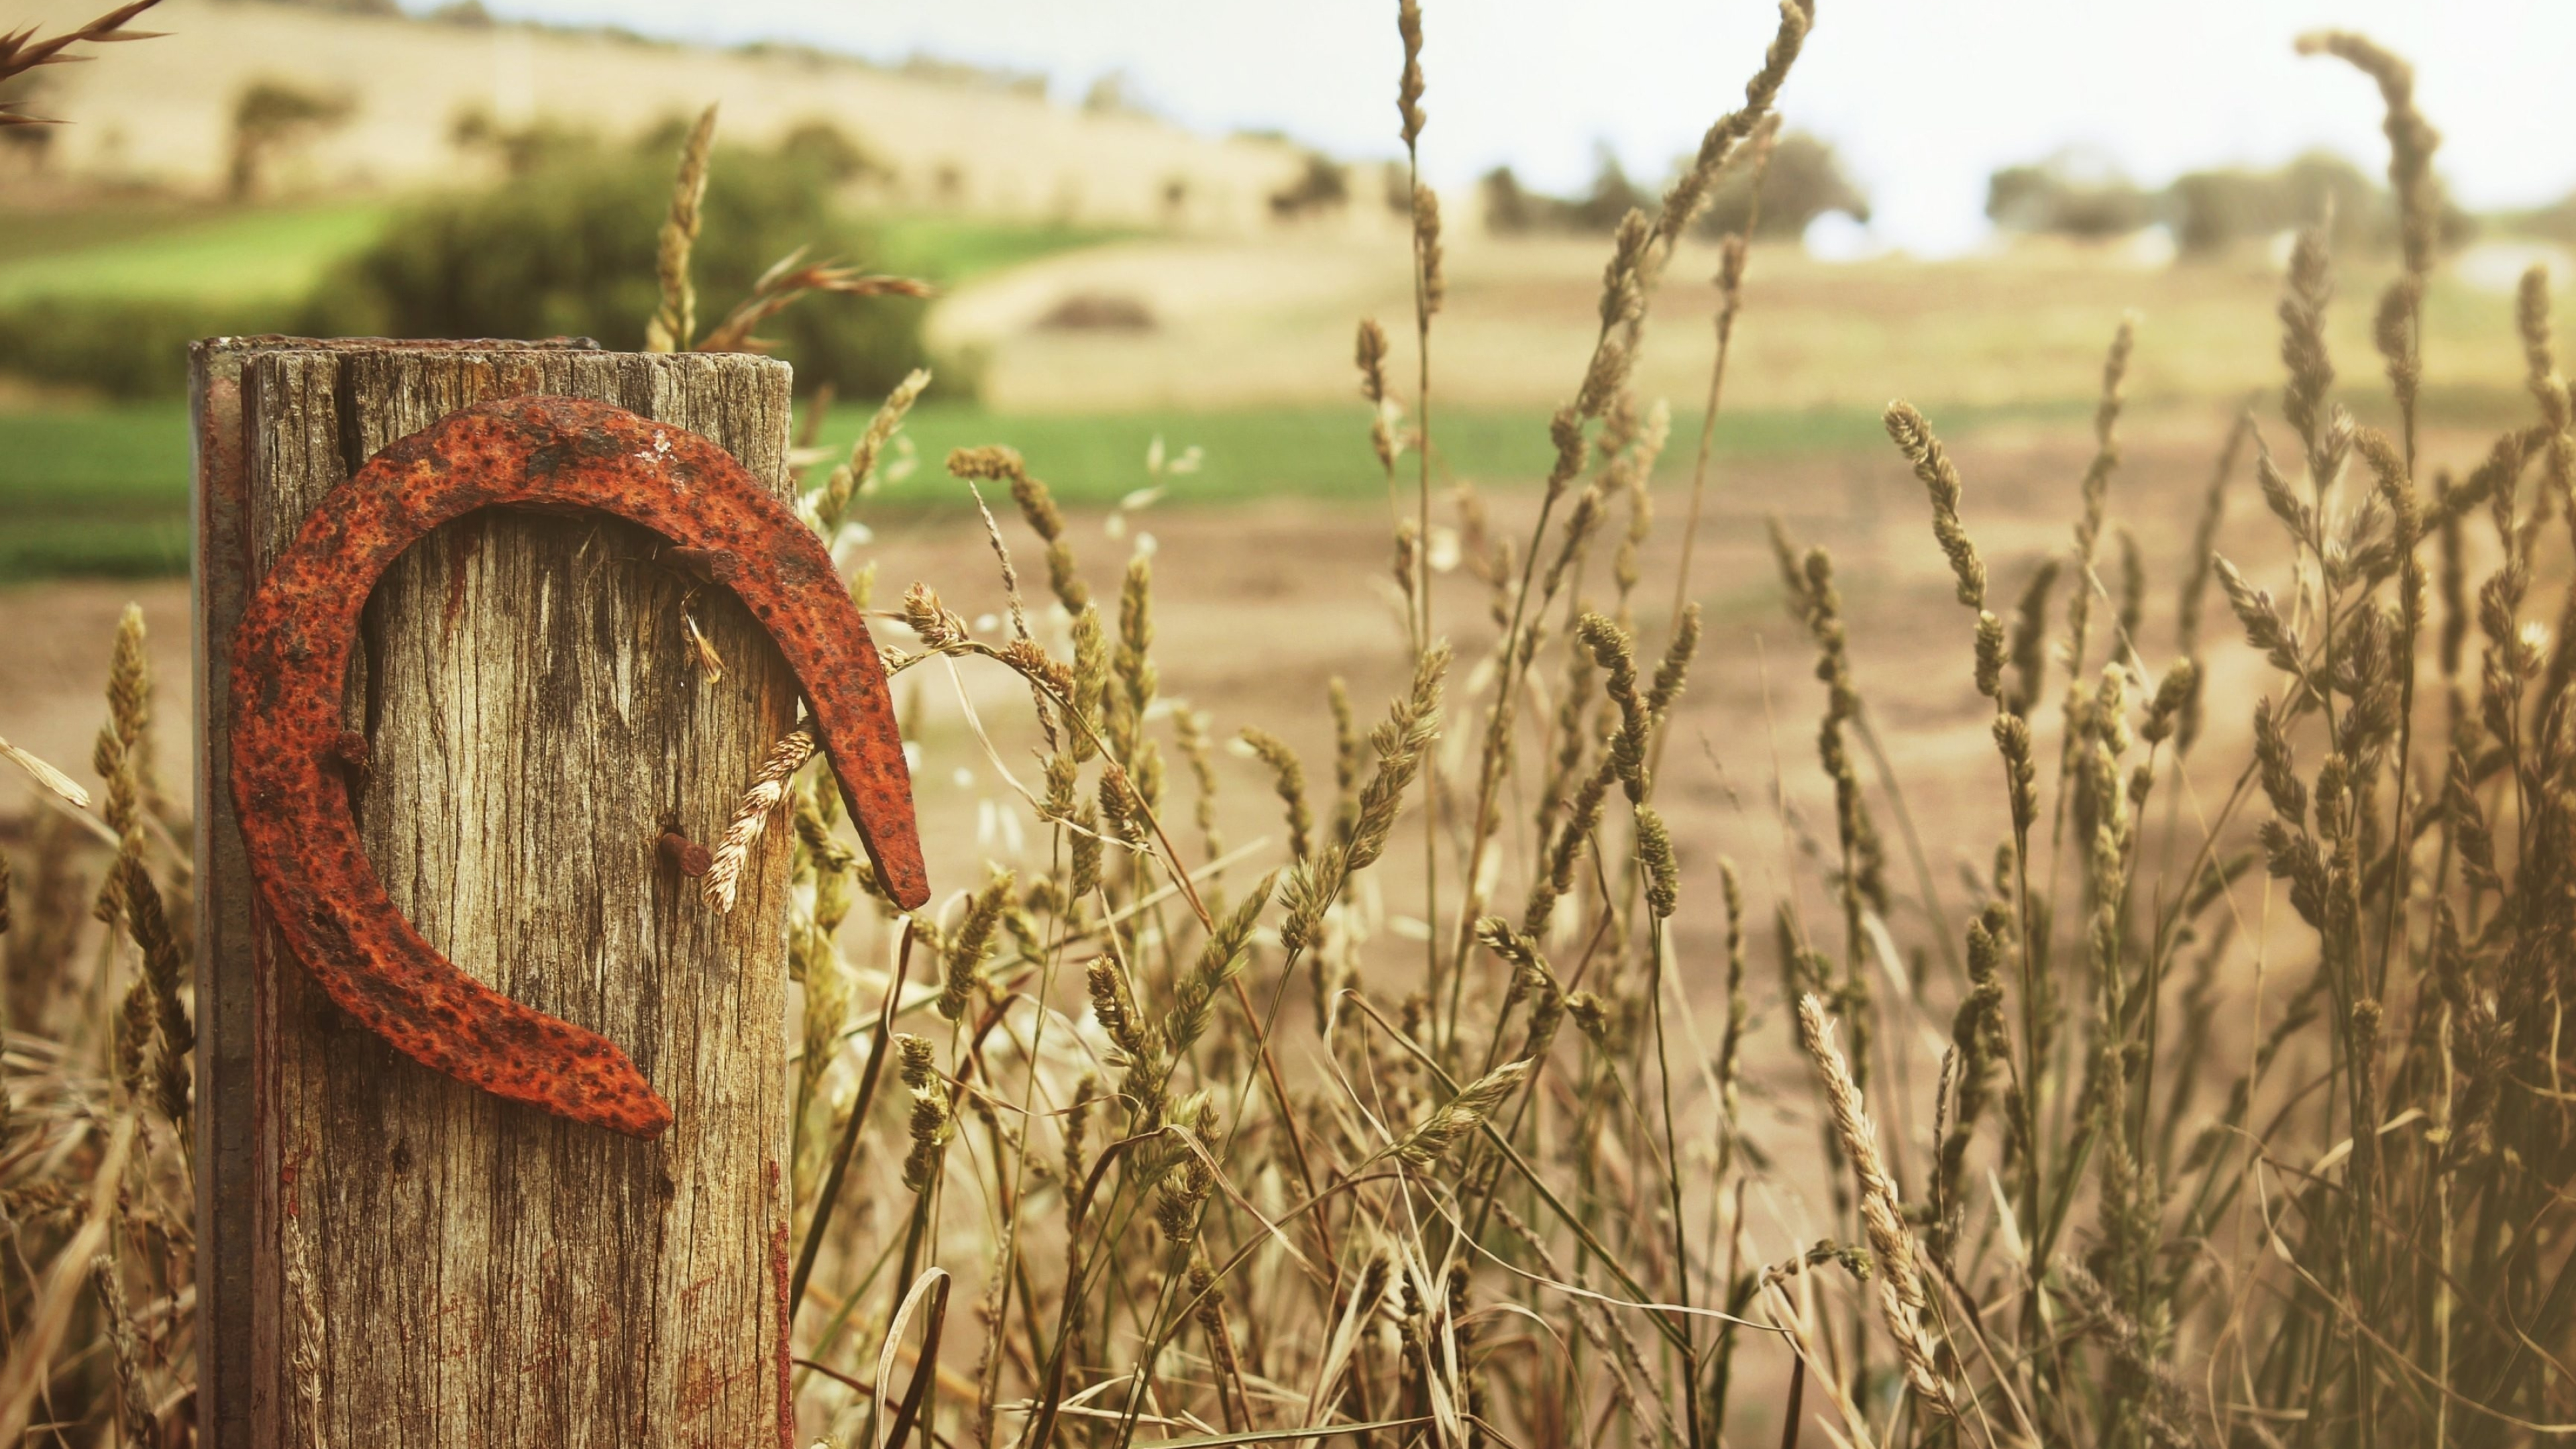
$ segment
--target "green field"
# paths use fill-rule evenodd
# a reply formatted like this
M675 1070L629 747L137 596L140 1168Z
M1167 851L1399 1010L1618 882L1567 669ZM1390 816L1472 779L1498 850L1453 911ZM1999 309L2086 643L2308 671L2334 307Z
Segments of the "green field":
M1104 507L1151 483L1146 456L1158 436L1172 458L1196 446L1203 456L1197 472L1170 478L1160 508L1232 503L1267 497L1362 499L1383 496L1385 481L1369 446L1367 412L1352 406L1013 416L969 406L919 408L905 428L918 466L868 505L880 514L965 509L968 497L939 466L952 447L1008 442L1069 505ZM189 441L184 404L174 403L0 416L0 583L67 575L150 576L186 569ZM1497 487L1533 484L1550 460L1544 412L1460 409L1440 418L1435 456L1442 475ZM1736 414L1722 421L1718 456L1737 459L1884 447L1874 408ZM1957 426L2016 419L2073 420L2082 405L1953 415ZM848 446L868 420L859 409L839 409L823 428L822 442L836 452ZM1667 451L1663 476L1684 476L1690 455L1686 438Z

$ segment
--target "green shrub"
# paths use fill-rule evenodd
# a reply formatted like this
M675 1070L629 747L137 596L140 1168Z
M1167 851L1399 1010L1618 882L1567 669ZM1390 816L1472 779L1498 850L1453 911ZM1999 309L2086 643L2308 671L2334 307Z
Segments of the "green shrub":
M398 214L376 244L333 270L307 309L304 325L318 334L444 337L576 335L619 349L639 349L656 302L656 236L668 204L673 159L666 148L632 150L581 144L554 147L523 173L490 190L436 196ZM720 150L714 159L693 265L701 330L711 327L772 263L802 245L813 256L869 265L879 255L873 236L830 206L831 180L812 158ZM846 395L883 393L924 358L920 301L816 297L771 320L760 330L796 368L800 388L830 381Z
M188 343L209 336L291 330L297 321L295 304L83 297L39 297L0 309L0 370L49 386L83 389L121 400L176 396L186 391Z
M2063 155L2039 163L2005 167L1990 174L1985 214L2002 231L2099 239L2129 235L2156 221L2156 197L2116 172L2091 163L2093 158Z
M672 147L615 147L556 134L523 152L526 164L496 188L429 197L397 213L370 247L333 268L307 299L265 301L39 297L0 307L0 372L125 400L184 394L187 343L205 336L266 332L419 338L587 336L615 349L639 349L656 302L656 246L671 186ZM814 258L881 266L882 251L874 234L833 209L828 162L808 143L789 155L722 151L715 157L694 264L701 333L713 327L769 265L801 246ZM845 396L880 395L924 359L921 301L817 295L758 329L795 368L801 389L829 381ZM953 401L970 396L975 369L953 358L941 372L942 394Z

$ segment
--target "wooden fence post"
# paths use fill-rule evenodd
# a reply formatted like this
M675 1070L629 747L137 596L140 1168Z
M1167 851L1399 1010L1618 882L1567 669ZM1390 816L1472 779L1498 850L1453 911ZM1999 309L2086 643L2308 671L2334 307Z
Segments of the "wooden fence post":
M657 1140L634 1140L490 1097L404 1058L329 1002L264 924L236 830L226 766L227 650L245 601L315 503L380 448L474 402L533 393L598 399L709 436L775 492L788 490L789 369L748 355L615 355L576 344L315 342L265 338L201 342L192 357L196 444L198 1105L200 1423L214 1446L765 1445L791 1438L786 1372L785 843L775 831L754 858L735 914L717 918L655 847L666 825L709 840L768 747L795 722L796 685L765 634L732 597L661 560L655 535L604 516L468 515L409 550L374 591L349 685L350 720L371 745L352 803L376 873L429 943L495 989L617 1042L673 1107L675 1125ZM725 666L719 681L694 667L683 614L695 619Z

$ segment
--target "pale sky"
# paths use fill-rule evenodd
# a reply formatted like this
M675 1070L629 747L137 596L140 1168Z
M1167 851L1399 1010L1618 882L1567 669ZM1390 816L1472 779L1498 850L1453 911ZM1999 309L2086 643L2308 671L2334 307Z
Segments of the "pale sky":
M2080 145L2151 185L2208 164L2277 163L2318 144L2346 153L2376 175L2386 162L2374 86L2340 62L2294 56L2292 37L2320 25L2358 29L2414 59L2420 104L2446 138L2436 165L2472 210L2540 205L2576 188L2576 2L2534 0L1821 0L1817 28L1782 100L1789 122L1831 140L1874 203L1880 242L1932 254L1972 247L1985 237L1984 178L1997 167ZM1351 159L1396 151L1394 0L725 0L486 0L496 12L708 41L792 40L889 61L916 52L1048 73L1059 99L1077 100L1095 77L1117 69L1152 108L1196 130L1271 127ZM1654 181L1742 91L1777 18L1766 0L1426 0L1426 168L1445 187L1507 162L1534 186L1571 192L1591 177L1596 141L1611 145L1634 176Z

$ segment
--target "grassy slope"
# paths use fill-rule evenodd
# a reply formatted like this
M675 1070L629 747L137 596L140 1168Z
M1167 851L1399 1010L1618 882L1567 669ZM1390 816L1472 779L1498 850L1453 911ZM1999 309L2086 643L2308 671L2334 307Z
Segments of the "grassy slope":
M297 297L312 286L332 261L370 242L383 225L391 207L376 201L347 201L255 210L143 207L51 216L6 218L9 240L0 243L0 304L40 296L240 300Z

